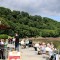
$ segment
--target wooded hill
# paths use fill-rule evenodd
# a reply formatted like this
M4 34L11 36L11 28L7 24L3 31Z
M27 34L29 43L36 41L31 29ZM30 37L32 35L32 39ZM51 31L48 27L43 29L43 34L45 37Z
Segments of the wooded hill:
M15 10L11 11L10 9L2 7L0 7L0 19L1 23L10 27L10 29L1 30L0 28L0 34L7 34L13 36L15 32L18 32L20 37L27 37L25 36L32 37L40 36L45 37L59 37L60 35L60 22L58 22L52 19L47 17L43 17L36 15L35 16L29 15L29 13L22 11L17 11Z

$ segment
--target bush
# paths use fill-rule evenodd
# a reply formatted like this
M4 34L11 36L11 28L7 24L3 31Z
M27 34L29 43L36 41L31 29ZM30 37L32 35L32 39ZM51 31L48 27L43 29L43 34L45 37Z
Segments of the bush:
M60 50L60 45L56 48Z
M8 35L4 34L1 34L0 37L0 39L8 39Z

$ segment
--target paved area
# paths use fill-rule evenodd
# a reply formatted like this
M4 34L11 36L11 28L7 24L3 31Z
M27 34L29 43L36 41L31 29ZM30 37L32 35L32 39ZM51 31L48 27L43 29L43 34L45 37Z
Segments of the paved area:
M22 60L45 60L45 57L44 59L42 55L37 55L37 54L36 50L35 52L33 48L29 48L25 49L21 49L22 55Z
M28 48L28 47L24 49L21 49L20 47L21 56L21 60L46 60L46 58L43 58L43 55L37 55L37 54L36 50L35 52L33 48ZM10 44L7 46L13 47L14 47L14 46Z
M34 51L34 48L30 47L32 48L28 48L28 47L24 49L21 48L21 45L20 48L21 56L21 60L46 60L50 60L48 58L46 59L46 57L47 57L49 56L42 54L44 55L37 55L37 51ZM8 44L8 47L12 47L11 48L15 46L12 44ZM60 56L60 55L59 54L59 56ZM7 60L7 59L6 58L6 60ZM59 60L60 60L60 59L59 58Z

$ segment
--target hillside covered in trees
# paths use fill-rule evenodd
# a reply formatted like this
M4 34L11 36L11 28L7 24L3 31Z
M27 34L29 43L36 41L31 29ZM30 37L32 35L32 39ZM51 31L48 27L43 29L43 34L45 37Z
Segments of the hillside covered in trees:
M10 9L2 7L0 7L0 19L1 23L5 25L10 27L10 29L1 30L0 28L0 34L7 34L13 36L15 32L18 32L20 37L27 37L25 36L32 37L38 36L45 37L59 37L60 35L60 22L58 22L50 18L44 17L43 17L36 15L35 16L29 15L29 13L21 11L14 11L16 10L11 11Z

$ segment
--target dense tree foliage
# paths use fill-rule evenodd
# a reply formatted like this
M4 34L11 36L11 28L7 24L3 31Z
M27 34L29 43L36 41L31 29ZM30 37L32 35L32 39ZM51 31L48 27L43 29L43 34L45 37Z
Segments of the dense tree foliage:
M7 34L13 36L15 32L18 32L20 37L27 37L25 36L32 37L40 36L47 37L59 37L60 35L60 25L59 27L60 23L60 22L58 22L50 18L44 17L43 17L36 15L34 16L30 15L26 12L20 11L22 12L18 11L14 11L16 10L11 11L10 9L2 7L0 7L0 20L2 23L3 24L10 27L9 31L8 29L2 30L0 28L0 34Z

